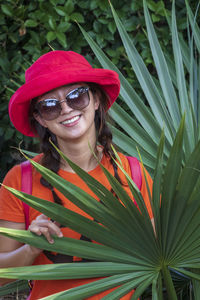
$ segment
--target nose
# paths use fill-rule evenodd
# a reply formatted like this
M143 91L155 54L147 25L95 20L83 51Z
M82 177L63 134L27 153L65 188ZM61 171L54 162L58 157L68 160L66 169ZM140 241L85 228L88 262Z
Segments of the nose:
M63 100L62 100L60 104L61 106L61 113L60 114L62 115L68 113L72 111L72 108L69 107L67 103L67 101Z

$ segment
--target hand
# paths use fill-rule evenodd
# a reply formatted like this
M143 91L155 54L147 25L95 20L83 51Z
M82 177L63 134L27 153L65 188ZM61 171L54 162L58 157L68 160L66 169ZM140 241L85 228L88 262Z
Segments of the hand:
M48 242L52 244L54 241L52 237L52 235L56 235L59 237L63 237L63 235L60 228L58 223L54 222L53 222L46 216L42 214L41 214L33 221L32 222L28 229L32 232L39 236L44 235Z

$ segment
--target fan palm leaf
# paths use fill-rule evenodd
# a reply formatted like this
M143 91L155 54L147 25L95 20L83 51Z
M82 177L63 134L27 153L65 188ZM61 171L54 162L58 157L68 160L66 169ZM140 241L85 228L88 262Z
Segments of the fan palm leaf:
M100 244L66 238L55 238L55 244L49 244L44 237L37 237L29 232L4 228L0 230L1 234L14 238L24 243L28 243L37 247L70 255L74 255L93 260L99 260L96 262L42 266L35 266L16 268L0 269L0 277L24 279L81 278L106 277L95 282L50 296L44 299L78 299L88 297L109 288L119 286L111 295L112 299L117 299L137 286L133 299L137 299L151 283L153 296L158 299L158 277L163 276L170 299L177 299L169 269L170 268L197 280L200 276L187 268L198 268L200 242L198 228L200 222L199 213L200 205L198 199L200 184L200 159L196 159L200 152L200 142L196 147L186 164L182 165L183 152L184 117L172 147L166 167L164 167L162 161L164 145L164 134L162 135L157 157L152 200L152 205L155 221L155 230L152 226L139 190L124 171L128 181L132 189L134 197L140 206L140 213L130 198L125 193L122 186L116 182L115 178L102 167L102 169L108 178L116 195L123 197L123 204L112 210L117 200L108 190L105 196L105 186L95 185L96 181L62 154L62 156L97 195L103 195L105 206L98 202L94 205L92 197L86 203L84 191L66 182L49 170L35 162L31 161L34 166L46 179L66 196L75 204L84 210L98 222L95 222L58 205L15 190L7 187L13 194L36 209L44 213L51 218L96 241ZM182 219L176 217L179 210L185 219L189 212L194 221L183 224ZM194 184L194 188L186 187L186 178ZM129 232L125 235L124 226ZM115 229L116 219L119 226ZM184 192L186 197L182 200ZM108 198L111 202L108 205Z

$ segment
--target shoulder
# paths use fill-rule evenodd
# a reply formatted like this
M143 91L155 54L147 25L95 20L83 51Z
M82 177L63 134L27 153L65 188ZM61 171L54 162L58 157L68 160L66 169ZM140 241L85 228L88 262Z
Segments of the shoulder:
M3 181L3 184L11 186L18 186L20 185L15 183L20 183L21 185L21 163L12 167L7 173ZM39 162L40 162L43 155L44 154L39 154L33 158L34 161Z
M20 182L21 180L21 168L19 163L18 165L16 165L9 170L6 175L3 181L3 184L11 186L9 185L12 185L13 187L14 183Z
M122 166L123 170L130 176L131 176L131 170L129 161L126 155L120 152L117 152L117 156L116 160L118 164ZM117 171L120 177L120 178L124 178L125 180L125 176L123 172L119 167ZM111 165L111 162L110 163Z
M138 159L135 157L131 157L124 154L120 152L117 152L118 155L122 165L125 171L129 174L133 173L132 172L132 168L138 166L136 167L140 166L139 163Z

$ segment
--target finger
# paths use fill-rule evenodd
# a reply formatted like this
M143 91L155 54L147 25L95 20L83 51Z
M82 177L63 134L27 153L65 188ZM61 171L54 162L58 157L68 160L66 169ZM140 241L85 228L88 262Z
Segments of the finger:
M50 243L54 243L54 242L53 238L52 238L50 233L48 227L41 227L37 225L33 224L32 223L29 227L29 230L33 233L39 236L44 235L44 236L47 240Z
M50 232L46 235L49 237L49 233L51 235L57 235L59 237L63 237L63 235L60 228L56 224L51 221L47 219L47 220L45 219L41 220L41 218L36 218L36 220L32 221L31 225L29 226L29 230L37 234L38 235L40 235L47 232L47 231ZM43 229L46 228L45 230Z
M63 237L63 235L60 229L60 224L58 222L49 220L49 219L46 215L42 214L38 216L33 223L38 224L36 225L41 226L48 227L49 229L51 234L54 234L58 236L59 237Z
M32 224L31 224L28 229L30 231L35 234L39 236L43 235L42 234L40 230L40 227L36 225Z
M53 244L54 242L54 240L51 235L48 228L46 227L41 227L40 230L41 232L45 237L49 243Z
M58 237L62 237L63 236L62 232L60 228L56 223L49 220L47 221L43 221L43 222L42 226L47 227L49 230L50 234L54 234L58 236Z
M42 214L38 215L40 216L37 216L35 220L39 221L48 220L49 219L46 215Z

